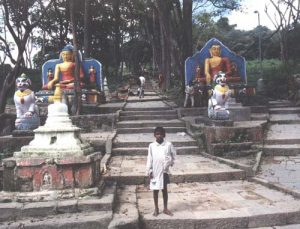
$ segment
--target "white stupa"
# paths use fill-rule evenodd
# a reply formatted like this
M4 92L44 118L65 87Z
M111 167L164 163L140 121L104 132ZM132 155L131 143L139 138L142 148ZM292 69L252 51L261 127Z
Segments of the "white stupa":
M68 108L66 104L60 102L56 102L48 106L48 116L45 125L38 128L34 130L34 139L27 145L22 147L20 152L15 152L13 157L20 158L54 158L73 157L84 156L94 152L93 148L89 144L82 141L80 135L80 128L73 125L69 116L68 112Z

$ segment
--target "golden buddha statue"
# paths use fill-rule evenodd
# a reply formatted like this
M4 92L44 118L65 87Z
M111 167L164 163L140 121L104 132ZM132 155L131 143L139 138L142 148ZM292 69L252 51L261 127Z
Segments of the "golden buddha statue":
M63 63L60 63L55 66L54 78L53 79L49 81L47 85L49 90L53 90L56 83L60 82L59 83L59 86L64 89L74 89L75 68L74 56L73 51L73 47L70 45L66 45L60 54L63 61ZM81 67L80 69L80 76L81 82L84 78L84 74ZM61 80L59 81L59 76L61 73ZM84 84L82 81L80 84L82 87Z
M212 45L210 49L209 49L211 57L205 59L205 68L204 68L206 80L206 84L210 84L216 74L221 71L225 73L226 74L230 72L230 63L229 59L225 57L221 57L221 46L219 45Z

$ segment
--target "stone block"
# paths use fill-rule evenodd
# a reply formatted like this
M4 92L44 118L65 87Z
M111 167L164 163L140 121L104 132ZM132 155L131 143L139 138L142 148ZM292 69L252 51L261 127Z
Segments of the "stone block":
M93 167L95 167L91 164L84 164L86 165L81 165L77 168L75 169L74 167L74 178L76 186L81 188L88 187L92 186L95 181L94 182L93 171Z
M76 200L61 200L63 201L58 201L56 205L56 212L61 213L71 213L78 212L78 201Z
M14 220L20 217L21 213L21 210L23 206L23 204L14 202L12 203L1 203L0 208L0 221L5 221Z
M21 216L22 218L29 217L46 217L46 216L55 214L55 207L56 205L54 201L49 201L51 202L36 202L28 203L24 204L24 206L21 211Z
M229 107L230 115L230 119L234 121L246 121L251 120L251 111L250 107Z
M287 215L287 224L299 224L300 222L300 211L295 211L293 212L288 212Z
M259 214L258 216L258 212L257 212L253 214L257 214L249 217L249 222L248 226L249 228L253 228L267 226L273 226L286 225L287 221L287 215L284 213L275 213L277 212L271 213L267 213L259 212L262 214Z

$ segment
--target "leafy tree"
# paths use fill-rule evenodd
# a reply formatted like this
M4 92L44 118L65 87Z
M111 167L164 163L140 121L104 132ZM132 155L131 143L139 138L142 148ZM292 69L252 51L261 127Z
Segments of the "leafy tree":
M46 5L41 1L35 1L12 0L8 1L6 0L1 0L0 5L2 8L3 16L5 19L5 27L9 32L16 47L18 52L16 60L13 56L11 52L11 46L8 44L6 39L0 36L1 43L6 47L5 54L7 54L13 66L12 70L6 75L0 90L0 113L3 113L5 109L6 101L9 91L13 88L16 78L20 72L22 66L24 66L24 54L28 40L30 37L33 30L38 24L48 9L51 5L53 1L52 0Z

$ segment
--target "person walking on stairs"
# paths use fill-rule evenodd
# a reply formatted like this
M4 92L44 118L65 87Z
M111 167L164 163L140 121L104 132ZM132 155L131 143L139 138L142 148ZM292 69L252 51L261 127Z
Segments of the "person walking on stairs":
M159 214L158 201L158 196L159 190L162 190L164 208L163 213L172 216L172 212L168 208L168 196L167 185L170 181L169 180L169 167L173 166L176 154L176 151L172 143L165 140L165 129L162 127L156 127L154 131L154 136L156 140L149 145L146 169L146 172L150 179L150 189L153 190L153 194L155 209L153 215L156 216Z
M138 92L139 98L143 98L144 96L145 79L145 78L144 76L140 76L138 79L138 87L139 85L138 90Z

